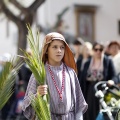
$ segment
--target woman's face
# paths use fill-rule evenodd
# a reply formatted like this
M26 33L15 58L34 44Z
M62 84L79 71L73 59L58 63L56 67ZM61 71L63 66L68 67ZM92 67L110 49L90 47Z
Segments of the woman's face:
M103 51L103 48L99 45L97 45L93 48L94 56L94 57L98 58L102 58L101 57Z
M62 60L64 56L65 50L65 43L61 40L53 40L50 44L48 48L47 55L48 53L48 60L49 64L54 65L60 65Z

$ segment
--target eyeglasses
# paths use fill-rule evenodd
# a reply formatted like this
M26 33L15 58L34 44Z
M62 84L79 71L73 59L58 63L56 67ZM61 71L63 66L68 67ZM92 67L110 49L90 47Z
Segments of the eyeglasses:
M96 52L98 51L102 52L104 50L101 48L94 48L95 53Z

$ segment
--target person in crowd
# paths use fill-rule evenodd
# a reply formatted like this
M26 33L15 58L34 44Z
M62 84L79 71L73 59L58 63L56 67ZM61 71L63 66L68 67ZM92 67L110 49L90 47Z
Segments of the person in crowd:
M120 48L120 43L116 40L112 41L111 41L108 46L108 49L111 56L112 57L116 56L119 52Z
M108 46L109 52L114 64L116 72L118 75L120 72L120 43L117 41L111 41Z
M110 57L112 58L115 68L117 74L116 75L113 79L114 83L115 84L119 86L120 88L120 45L119 41L115 40L113 41L111 41L108 46L110 53Z
M80 79L84 66L84 65L91 56L92 54L92 44L89 42L85 42L82 48L80 57L79 58L77 62L77 68L78 74L77 73L78 76L79 81L81 78Z
M22 102L25 95L25 91L26 91L29 80L32 73L29 67L25 62L24 60L23 63L21 67L18 72L18 76L19 80L18 83L18 91L16 95L15 103L14 108L14 112L17 120L17 116L18 117L23 120L27 120L26 119L23 114L22 107ZM26 51L29 55L32 55L31 49L29 48L27 48Z
M96 118L99 112L99 101L97 97L95 97L95 93L94 86L97 82L101 81L105 81L112 80L112 79L116 74L114 66L112 61L109 57L105 56L103 50L104 52L104 46L101 44L96 42L96 43L93 44L93 56L85 63L83 71L81 75L81 79L80 82L82 91L86 101L88 104L88 109L84 116L84 120L96 120Z
M77 70L73 54L65 40L65 38L60 34L55 32L51 32L53 33L50 33L45 36L43 48L42 47L43 52L42 57L41 55L43 63L44 61L46 72L46 79L47 85L41 85L37 86L36 83L36 79L35 81L34 75L32 75L28 84L27 90L23 101L23 112L27 119L32 120L32 119L34 116L35 115L31 106L31 101L29 95L32 92L34 95L38 91L40 95L44 95L47 94L47 88L49 89L50 97L50 107L51 119L54 120L59 120L57 119L64 120L83 120L82 117L83 115L86 111L88 106L84 99L78 80L76 72L77 72Z
M77 61L80 57L81 52L82 42L80 40L76 39L75 41L74 39L73 45L73 49L75 62L77 62Z

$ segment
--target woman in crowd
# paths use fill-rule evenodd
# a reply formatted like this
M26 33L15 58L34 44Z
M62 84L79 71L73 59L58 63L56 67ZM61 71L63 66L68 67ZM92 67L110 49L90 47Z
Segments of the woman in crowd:
M81 52L81 54L77 62L78 78L80 80L81 79L81 75L85 64L88 60L88 58L89 60L92 54L92 44L89 42L85 42L82 47ZM82 86L81 85L81 87L82 87Z
M83 71L81 75L80 83L82 87L81 88L83 92L83 94L89 107L88 106L88 111L86 112L84 116L84 120L96 120L97 114L98 116L99 108L99 100L95 96L94 85L99 81L104 81L102 80L106 81L110 80L114 77L116 73L115 72L114 66L112 60L108 57L104 55L103 50L104 52L104 46L99 43L95 43L93 46L93 54L92 58L88 60L89 61L85 63Z
M81 55L80 51L81 53L82 42L77 39L75 40L74 40L73 44L72 48L73 46L73 50L75 62L77 62Z

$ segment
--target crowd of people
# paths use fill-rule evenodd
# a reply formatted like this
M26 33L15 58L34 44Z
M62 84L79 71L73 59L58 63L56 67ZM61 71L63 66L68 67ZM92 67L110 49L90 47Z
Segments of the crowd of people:
M86 42L82 44L80 44L81 42L78 39L77 43L79 41L78 48L79 46L79 56L76 61L78 73L78 77L81 88L86 101L88 105L88 109L86 113L84 115L84 120L96 120L98 113L99 115L100 107L99 99L95 96L95 92L94 87L97 82L102 81L106 81L110 82L112 81L119 86L120 80L120 44L117 40L111 41L110 42L108 45L109 46L104 46L104 45L98 42L92 43L94 44L89 43L89 48L86 44ZM76 45L72 46L76 49ZM84 55L82 51L82 49L84 51ZM81 49L81 53L80 51Z
M71 46L71 52L69 49L68 45L65 41L64 37L58 34L54 33L51 35L54 36L52 39L50 34L46 36L48 41L46 41L45 47L47 46L45 53L42 57L48 57L44 60L47 73L47 78L48 76L51 81L54 81L53 83L47 81L49 89L50 89L51 100L51 105L52 105L51 109L52 119L55 120L57 119L54 112L58 111L59 114L59 112L63 115L65 120L69 117L69 120L73 120L74 114L72 113L66 113L67 115L61 113L61 110L57 107L54 105L58 102L53 100L53 98L54 94L57 98L58 96L59 91L58 89L58 93L54 91L54 92L51 89L56 88L54 89L61 87L60 86L65 89L65 94L63 94L63 100L67 106L67 108L65 105L63 110L62 108L62 112L66 112L70 106L70 110L74 109L74 104L72 103L75 99L78 102L78 107L75 107L80 111L77 111L78 115L75 120L96 120L96 118L99 112L100 108L99 101L97 97L95 97L95 92L94 87L97 82L102 81L113 81L113 83L119 86L120 86L120 43L116 40L110 41L108 45L106 46L105 46L99 42L92 43L88 42L86 42L80 38L76 38L73 42ZM3 120L16 120L18 116L20 119L18 120L26 120L28 119L24 117L23 112L26 112L26 106L29 107L29 103L27 106L26 103L30 101L28 100L25 104L25 99L28 99L28 92L33 90L29 89L27 91L27 85L30 89L30 82L32 82L35 80L33 76L31 77L32 73L28 66L24 61L24 63L21 67L16 78L14 93L10 99L0 112L0 119ZM59 58L61 53L63 54L60 61L59 62L54 62L54 54L52 59L52 52L53 46L56 51L58 46L60 46L60 51L58 51L59 55L58 54ZM6 61L5 57L8 58L8 56L2 56L0 59L0 70L1 72L2 68L3 65ZM63 84L63 79L67 80L66 79L66 78L61 78L62 77L64 72L58 72L60 71L64 71L68 81L70 82ZM49 70L52 71L54 75L55 79L55 80L60 80L60 84L58 81L55 82L53 78L50 79L50 75ZM71 81L77 87L77 90L74 90L74 85L73 85L71 89ZM68 63L69 59L72 59L72 54L74 58L74 60L70 63ZM69 89L71 92L71 100L69 97L67 93L69 93ZM32 55L30 48L27 52L31 55ZM70 76L76 81L75 83L71 80ZM82 97L82 102L83 106L79 104L81 104L81 98L78 97ZM79 118L78 116L82 116L80 115L83 114L83 118ZM57 63L57 69L53 64ZM38 92L43 95L45 94L40 91ZM22 112L22 107L24 105L24 109ZM73 63L73 61L76 61L74 66ZM72 89L73 91L77 92L76 93L72 93ZM82 110L78 108L82 106ZM77 96L78 92L81 95ZM50 67L48 71L47 67ZM55 99L59 101L61 100L57 99ZM27 94L25 95L26 90ZM66 51L66 47L67 45L67 49ZM77 67L75 69L76 64ZM36 86L36 90L38 89ZM63 116L62 119L60 120L63 120ZM72 67L73 71L71 69ZM55 83L55 85L52 84ZM87 107L88 104L88 109Z

